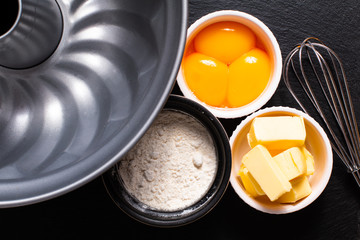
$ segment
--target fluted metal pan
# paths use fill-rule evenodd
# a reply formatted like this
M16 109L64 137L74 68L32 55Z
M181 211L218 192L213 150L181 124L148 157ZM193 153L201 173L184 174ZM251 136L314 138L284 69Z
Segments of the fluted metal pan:
M186 35L187 1L157 0L58 0L63 22L61 38L57 47L50 57L35 66L29 68L15 69L0 66L0 207L9 207L29 204L49 199L74 189L97 177L110 167L135 144L148 128L164 104L172 88L181 60Z

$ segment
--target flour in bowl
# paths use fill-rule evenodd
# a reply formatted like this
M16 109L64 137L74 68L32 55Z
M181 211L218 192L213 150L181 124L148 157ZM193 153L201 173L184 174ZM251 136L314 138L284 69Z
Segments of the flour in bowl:
M206 128L196 119L186 114L169 110L162 111L153 124L132 150L120 161L119 168L119 172L125 186L129 193L143 203L158 210L167 211L174 211L183 209L195 203L203 197L210 187L216 174L217 166L216 150L212 139Z

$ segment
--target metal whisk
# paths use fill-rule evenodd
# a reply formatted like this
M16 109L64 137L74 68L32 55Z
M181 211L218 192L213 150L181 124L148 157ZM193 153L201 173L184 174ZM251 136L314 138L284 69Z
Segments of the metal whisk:
M285 84L294 98L304 111L310 115L314 115L323 121L323 126L330 137L330 141L333 149L346 166L349 172L351 172L360 188L360 150L359 133L356 119L348 85L344 70L343 65L336 53L331 49L323 44L319 39L311 37L306 39L289 53L284 62L283 77ZM309 101L313 104L304 105L305 101ZM293 79L297 79L297 81L289 81Z

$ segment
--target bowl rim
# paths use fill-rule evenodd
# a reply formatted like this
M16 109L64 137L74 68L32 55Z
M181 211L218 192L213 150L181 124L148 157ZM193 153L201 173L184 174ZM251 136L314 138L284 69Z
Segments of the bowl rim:
M279 44L278 44L277 40L271 30L260 20L254 16L244 12L235 10L219 10L221 11L216 11L203 16L190 25L187 32L187 37L185 47L185 51L189 39L195 30L205 25L207 26L206 22L216 19L223 19L219 21L224 21L224 18L231 18L233 17L252 22L263 31L270 41L274 51L274 69L271 81L259 97L252 102L244 106L237 108L223 108L211 106L199 100L188 87L182 73L182 65L180 66L177 78L177 82L180 89L184 96L201 104L213 113L216 117L223 118L236 118L248 115L259 109L268 102L275 92L281 79L282 69L282 56Z
M208 130L212 137L215 145L222 144L222 149L217 148L218 159L222 158L223 164L219 167L219 163L213 183L208 192L215 191L211 194L207 194L194 204L182 210L169 212L154 210L146 208L146 211L150 211L155 214L164 216L168 214L173 218L163 219L155 219L139 211L130 204L129 205L128 200L141 203L130 195L120 183L121 180L117 172L117 163L102 176L103 183L109 196L116 205L118 207L125 213L132 218L140 222L151 226L160 227L176 227L189 224L203 217L215 207L221 199L225 192L229 184L229 180L231 172L232 156L228 135L219 120L208 110L199 104L182 96L171 94L170 93L169 98L164 107L163 110L177 111L195 118L197 120ZM191 113L181 107L185 105L205 117L204 118L208 119L206 125L203 120ZM214 130L211 131L207 125L211 124ZM120 187L122 190L114 190L114 187ZM214 184L220 184L217 186Z
M232 187L240 198L247 204L255 209L265 213L274 214L283 214L292 213L300 210L304 208L309 205L317 199L324 190L328 183L331 176L333 165L333 157L332 148L329 140L324 130L316 120L306 113L297 109L291 107L275 106L262 109L250 115L239 124L233 132L230 138L230 144L232 149L238 135L244 127L252 121L256 117L267 113L276 112L283 112L290 113L296 115L301 116L313 126L320 135L325 144L327 156L326 161L324 173L318 187L317 186L318 191L314 192L314 191L307 197L300 202L295 205L286 205L286 207L279 209L275 209L258 204L248 195L245 192L239 185L238 181L234 173L234 169L232 169L230 178L230 182ZM234 158L231 160L234 161Z

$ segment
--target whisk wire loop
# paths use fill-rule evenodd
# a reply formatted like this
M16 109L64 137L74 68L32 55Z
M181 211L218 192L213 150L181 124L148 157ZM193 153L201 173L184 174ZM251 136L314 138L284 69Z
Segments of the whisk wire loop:
M289 64L290 62L294 73L298 81L302 87L308 98L316 109L326 125L330 125L329 124L325 115L320 107L316 97L313 91L305 73L304 68L301 60L300 63L300 69L301 75L297 72L292 58L298 52L300 57L303 48L302 44L293 50L292 54L287 57L291 57L291 58L285 60L285 72L284 74L285 78L285 82L291 93L304 111L309 114L307 110L292 90L288 80ZM342 147L339 140L335 136L334 140L336 144L333 148L337 154L343 156L342 158L348 158L346 151ZM335 134L330 127L329 131L333 137ZM340 146L340 149L337 148L337 145ZM349 167L347 163L344 163ZM299 57L300 60L302 59Z
M289 52L284 62L283 77L285 84L296 101L305 113L310 114L304 103L304 98L300 99L297 92L293 89L289 72L291 71L295 76L299 85L316 111L318 115L323 122L327 131L331 136L331 144L333 149L354 177L360 188L360 141L358 128L348 84L343 65L340 59L336 53L317 38L311 37L306 39ZM310 65L310 73L306 67ZM317 91L320 87L321 91Z

